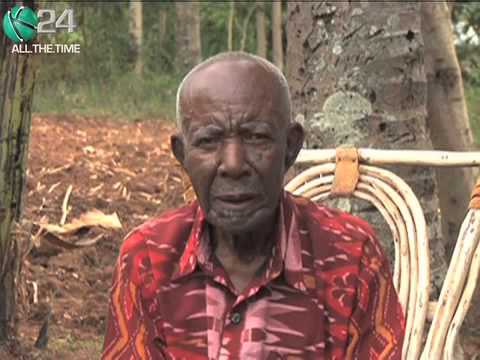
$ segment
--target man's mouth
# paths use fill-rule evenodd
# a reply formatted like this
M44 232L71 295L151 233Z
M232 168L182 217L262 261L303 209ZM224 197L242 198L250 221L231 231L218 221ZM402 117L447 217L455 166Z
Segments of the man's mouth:
M215 196L215 199L221 202L225 206L233 208L241 208L258 199L258 194L252 193L228 193L226 194L222 194Z

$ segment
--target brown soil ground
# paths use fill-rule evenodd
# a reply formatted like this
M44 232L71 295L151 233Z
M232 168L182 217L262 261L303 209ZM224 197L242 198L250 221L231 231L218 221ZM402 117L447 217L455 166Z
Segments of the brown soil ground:
M42 246L32 249L24 260L19 289L20 308L19 343L11 355L0 354L0 359L21 359L60 360L64 359L87 360L98 359L102 345L113 265L123 238L129 230L166 209L177 206L190 199L192 194L182 170L170 154L169 147L169 136L173 130L171 123L156 119L128 122L104 118L91 118L75 116L36 115L33 119L29 160L27 190L23 217L24 221L18 230L20 242L28 245L40 222L59 224L62 214L62 206L68 187L72 184L72 192L67 204L71 209L66 219L67 223L94 208L108 214L116 212L123 226L123 230L104 230L94 229L80 234L72 241L100 234L104 235L95 245L73 250L67 250ZM33 346L41 328L48 318L48 346L41 351ZM464 338L468 343L468 358L472 359L480 353L479 339Z
M27 220L23 227L31 226L29 233L35 233L35 226L29 223L46 222L58 225L62 216L62 204L68 187L72 185L67 223L92 209L98 209L106 214L117 213L123 226L123 230L91 230L105 235L93 246L72 250L32 249L23 266L23 277L24 289L20 293L23 301L19 331L22 345L26 346L23 357L39 359L98 359L103 340L109 288L114 264L123 238L129 230L166 209L182 204L187 186L181 168L170 154L169 137L173 130L171 123L156 119L133 122L125 122L104 118L89 118L74 116L38 116L33 117L28 173L27 191L23 218ZM50 307L51 313L48 330L49 340L47 349L40 351L32 347L49 312ZM37 300L34 304L34 286L38 287ZM88 232L80 237L93 237Z

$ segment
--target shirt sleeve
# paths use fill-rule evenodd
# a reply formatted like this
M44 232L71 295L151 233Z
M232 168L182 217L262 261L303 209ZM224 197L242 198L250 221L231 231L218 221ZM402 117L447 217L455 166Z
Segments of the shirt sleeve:
M148 256L138 234L133 234L124 241L114 270L113 283L110 292L109 306L106 332L101 360L147 360L154 359L165 360L170 358L167 356L152 320L146 315L142 305L141 286L142 276L137 268L144 270Z
M401 305L394 287L387 259L383 254L382 250L372 230L366 227L367 239L363 248L363 254L361 258L356 301L349 326L349 342L346 359L364 359L375 360L379 359L394 360L401 359L404 334L405 330L405 322Z

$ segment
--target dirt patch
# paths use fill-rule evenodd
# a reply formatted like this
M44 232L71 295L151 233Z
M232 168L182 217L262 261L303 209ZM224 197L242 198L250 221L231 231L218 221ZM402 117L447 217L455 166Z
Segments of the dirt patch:
M150 120L139 122L123 122L106 118L91 118L75 116L38 116L33 117L25 202L22 229L26 233L31 233L36 223L41 221L58 224L62 216L62 205L67 189L71 184L72 190L68 203L69 209L67 222L92 209L97 209L107 214L117 213L123 226L122 231L102 230L104 235L96 245L80 249L46 252L32 250L26 259L23 269L24 290L21 294L22 301L19 331L21 344L28 349L21 355L17 358L62 359L75 355L75 359L98 359L102 343L113 267L123 238L131 229L168 208L179 206L189 194L186 178L169 150L169 136L173 130L172 125L164 121ZM41 351L32 347L42 326L48 320L48 348Z
M107 214L117 213L123 226L122 231L102 230L103 236L97 244L82 249L46 252L33 249L25 260L20 281L19 346L14 346L8 355L0 351L0 359L18 359L61 360L73 357L77 360L90 360L99 358L103 340L108 300L108 292L111 282L113 267L123 238L131 229L168 208L179 206L192 197L192 192L180 167L170 153L168 139L174 128L170 123L155 119L138 122L123 122L106 118L91 118L75 116L46 116L38 115L33 118L23 222L19 230L20 240L29 244L30 234L35 233L35 223L42 221L58 224L62 216L62 205L68 186L72 185L72 192L68 202L70 209L67 218L68 222L93 209L97 209ZM480 354L480 345L477 338L464 336L462 340L466 344L467 358L473 359ZM42 327L48 321L48 347L41 351L33 346Z

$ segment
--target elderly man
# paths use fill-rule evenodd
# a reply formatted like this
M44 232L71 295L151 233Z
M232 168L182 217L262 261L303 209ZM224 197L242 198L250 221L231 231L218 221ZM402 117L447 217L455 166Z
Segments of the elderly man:
M177 98L178 133L171 138L172 151L191 179L198 200L182 208L169 211L139 227L129 234L122 246L114 277L103 359L400 359L404 332L404 317L394 289L386 260L368 224L354 216L316 204L283 191L283 175L294 162L303 142L303 128L291 119L290 97L286 80L279 70L266 60L244 53L224 53L209 59L193 69L179 87Z

